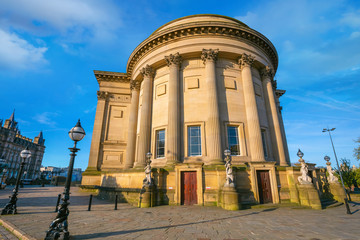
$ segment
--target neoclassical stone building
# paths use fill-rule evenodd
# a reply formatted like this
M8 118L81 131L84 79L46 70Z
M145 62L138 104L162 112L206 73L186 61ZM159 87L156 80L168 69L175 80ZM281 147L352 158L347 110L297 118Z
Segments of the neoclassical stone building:
M83 176L82 185L97 186L102 194L112 195L116 192L129 202L136 202L143 182L147 151L152 153L153 176L156 188L155 198L156 204L182 204L221 205L221 189L225 182L224 149L230 149L239 203L245 204L290 201L292 192L294 169L290 167L289 157L279 99L286 91L278 89L273 78L278 65L278 57L275 47L266 37L236 19L218 15L204 14L184 17L170 22L160 27L137 47L129 57L126 73L93 71L99 84L98 101L88 167Z
M45 140L42 131L33 139L21 135L18 125L18 123L15 119L15 112L13 112L9 119L6 119L4 123L0 119L0 159L7 164L7 174L6 172L8 178L14 177L14 178L18 175L21 161L20 152L28 146L31 153L31 157L27 161L24 171L27 174L24 174L24 178L31 179L35 179L40 177L40 168L42 163L43 157L45 150Z

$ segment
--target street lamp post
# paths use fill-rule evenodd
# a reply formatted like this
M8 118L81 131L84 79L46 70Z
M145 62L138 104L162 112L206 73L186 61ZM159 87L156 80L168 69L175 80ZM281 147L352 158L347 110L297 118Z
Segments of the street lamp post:
M21 179L22 174L25 164L26 158L27 160L30 156L31 158L31 153L27 146L23 151L21 151L20 155L22 159L19 172L17 178L15 188L14 188L12 196L9 197L10 199L9 203L5 206L1 213L1 215L12 214L16 214L17 212L17 208L16 204L17 202L17 198L19 186Z
M58 210L57 216L52 222L49 227L49 229L46 234L45 240L55 240L59 238L62 232L64 233L64 240L70 239L70 234L68 230L68 220L69 210L68 208L70 196L70 191L74 162L76 154L80 149L76 148L77 142L83 139L85 135L85 130L81 127L80 118L76 125L69 132L69 136L74 142L73 148L69 148L70 152L71 152L70 156L71 156L68 170L68 174L66 180L65 187L62 200L63 201L61 205Z
M332 139L331 135L331 131L334 131L335 129L336 128L328 129L330 128L325 128L321 131L324 132L328 132L331 142L335 157L337 165L339 172L340 177L344 192L345 192L345 196L344 200L347 211L347 214L351 214L350 208L349 207L347 195L341 171L338 161L336 153Z
M7 170L5 167L3 170L3 174L1 180L1 188L3 188L3 182L6 186L5 181ZM5 189L5 186L4 187Z

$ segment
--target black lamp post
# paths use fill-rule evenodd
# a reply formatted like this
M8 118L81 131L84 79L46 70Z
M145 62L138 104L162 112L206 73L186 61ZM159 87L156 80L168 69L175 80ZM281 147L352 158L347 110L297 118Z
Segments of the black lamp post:
M22 174L25 164L26 158L27 160L30 156L31 158L31 153L27 146L23 151L21 151L20 155L22 159L19 172L17 178L15 188L14 188L12 196L9 197L10 199L9 203L5 206L1 213L1 215L12 214L16 214L17 212L17 208L16 204L17 202L17 198L19 186L21 179Z
M335 130L335 128L329 129L330 128L325 128L321 131L324 132L328 132L331 142L335 157L337 165L338 168L341 181L345 194L345 196L344 200L347 211L347 214L351 214L350 208L348 202L347 193L345 188L341 171L338 161L336 153L332 139L331 134L330 132ZM331 159L328 157L329 158L328 160L324 159L327 161Z
M68 230L68 220L69 210L68 208L70 195L70 191L72 176L74 162L76 154L80 149L76 148L77 142L83 139L85 135L85 132L80 123L80 118L76 125L69 132L69 136L74 142L73 148L68 148L71 152L70 156L71 156L68 170L68 174L66 180L65 187L62 200L63 201L61 205L58 209L57 217L52 222L49 227L49 229L46 234L45 240L55 240L59 238L62 232L64 233L64 240L70 239L70 234Z

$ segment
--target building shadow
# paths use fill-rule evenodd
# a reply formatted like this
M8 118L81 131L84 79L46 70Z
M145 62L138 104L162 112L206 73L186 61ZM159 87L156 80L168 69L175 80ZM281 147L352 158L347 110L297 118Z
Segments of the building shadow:
M87 239L100 238L104 238L110 236L129 234L133 233L140 232L155 230L167 229L169 228L184 227L192 225L203 224L219 221L221 221L239 218L244 217L251 215L261 214L262 212L273 211L277 209L275 208L271 208L273 209L265 209L261 211L257 212L253 212L245 214L223 218L214 219L188 223L173 225L160 226L160 227L147 228L128 230L109 232L104 232L87 234L77 235L72 235L72 239Z

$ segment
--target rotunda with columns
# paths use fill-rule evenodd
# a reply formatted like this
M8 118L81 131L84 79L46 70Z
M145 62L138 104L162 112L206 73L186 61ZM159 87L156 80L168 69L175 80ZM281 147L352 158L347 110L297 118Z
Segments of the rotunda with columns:
M279 98L286 92L277 88L274 78L278 64L278 57L275 47L266 37L238 20L224 16L208 14L201 14L180 18L163 25L137 46L128 59L126 73L99 71L93 71L99 84L98 99L88 167L83 175L82 185L89 187L94 186L104 195L111 197L119 193L122 200L135 203L143 186L144 168L147 163L146 153L152 152L151 162L153 182L155 187L153 200L155 204L177 204L222 205L222 188L225 182L224 150L229 148L236 191L240 204L265 203L269 202L278 203L281 199L290 200L291 188L289 184L290 164Z

